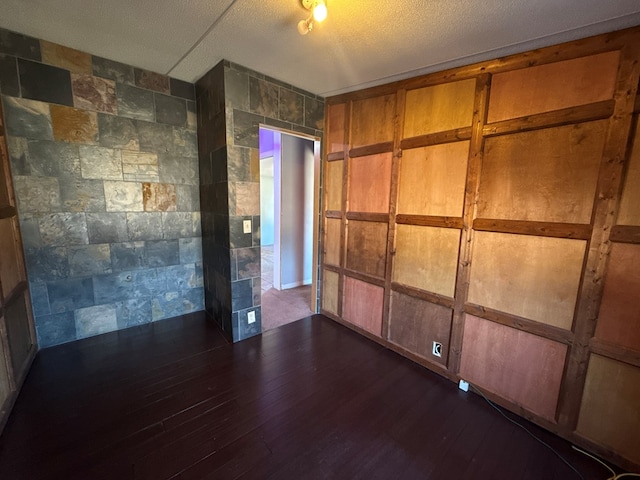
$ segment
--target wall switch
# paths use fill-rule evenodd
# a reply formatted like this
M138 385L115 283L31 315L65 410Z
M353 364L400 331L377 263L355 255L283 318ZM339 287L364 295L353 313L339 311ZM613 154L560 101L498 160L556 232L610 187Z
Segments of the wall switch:
M247 315L247 320L248 324L251 324L255 322L256 320L255 315L255 311L249 311Z
M459 389L463 391L467 392L469 388L469 383L461 379L459 381Z
M433 340L432 353L433 355L437 357L442 357L442 344L438 342L434 341Z
M244 220L243 223L243 233L245 234L252 233L252 224L251 220Z

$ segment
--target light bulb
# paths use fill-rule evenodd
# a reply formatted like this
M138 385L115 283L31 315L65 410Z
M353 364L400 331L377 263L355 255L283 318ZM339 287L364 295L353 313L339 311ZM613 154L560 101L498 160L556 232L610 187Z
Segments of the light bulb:
M301 35L305 35L308 34L311 29L310 27L310 23L306 20L302 19L304 20L299 21L297 27L298 31Z
M326 19L327 15L327 8L324 2L325 1L319 1L314 5L313 12L313 16L316 21L321 22Z

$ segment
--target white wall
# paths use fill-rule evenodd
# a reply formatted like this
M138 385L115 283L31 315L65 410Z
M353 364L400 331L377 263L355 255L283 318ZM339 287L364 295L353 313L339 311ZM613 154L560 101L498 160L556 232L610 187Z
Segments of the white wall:
M275 233L275 227L274 181L274 159L272 156L260 159L260 201L261 211L260 224L261 246L269 246L274 245Z

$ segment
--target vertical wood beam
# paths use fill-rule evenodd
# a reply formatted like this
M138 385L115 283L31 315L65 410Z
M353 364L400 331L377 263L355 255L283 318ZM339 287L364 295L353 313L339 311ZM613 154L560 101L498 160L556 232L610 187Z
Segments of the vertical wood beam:
M350 161L349 154L351 143L351 119L353 107L353 101L347 101L345 105L344 124L344 141L342 197L341 211L342 215L341 221L340 240L340 269L338 283L337 316L342 319L343 314L344 292L344 273L346 265L347 243L347 229L348 221L346 217L346 213L348 208L348 192L349 170Z

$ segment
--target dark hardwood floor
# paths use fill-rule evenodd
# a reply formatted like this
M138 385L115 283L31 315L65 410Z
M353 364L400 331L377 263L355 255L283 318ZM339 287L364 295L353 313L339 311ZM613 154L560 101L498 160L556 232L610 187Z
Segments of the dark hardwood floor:
M227 343L219 331L200 314L192 314L39 351L0 441L0 479L69 479L320 479L579 479L577 475L548 450L497 413L477 395L459 391L456 385L319 315L271 330L262 335L233 345ZM592 460L572 451L567 442L523 421L530 429L555 448L583 473L584 479L605 479L606 471Z

